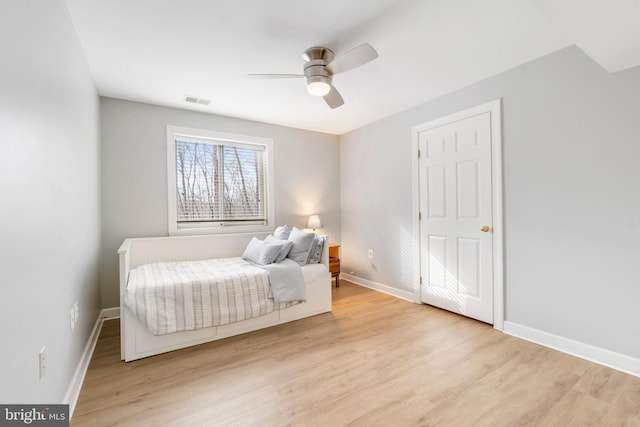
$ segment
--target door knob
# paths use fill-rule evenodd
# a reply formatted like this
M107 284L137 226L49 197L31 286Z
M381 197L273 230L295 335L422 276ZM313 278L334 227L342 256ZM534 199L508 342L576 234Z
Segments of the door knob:
M480 231L484 232L488 232L490 229L491 228L487 225L483 225L480 229Z

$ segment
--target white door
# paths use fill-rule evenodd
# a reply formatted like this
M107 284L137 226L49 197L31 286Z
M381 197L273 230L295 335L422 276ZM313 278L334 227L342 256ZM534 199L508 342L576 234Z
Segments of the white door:
M419 128L417 136L420 153L418 162L419 186L419 206L421 298L422 302L492 324L494 320L493 313L492 183L491 170L491 114L486 112L431 127Z

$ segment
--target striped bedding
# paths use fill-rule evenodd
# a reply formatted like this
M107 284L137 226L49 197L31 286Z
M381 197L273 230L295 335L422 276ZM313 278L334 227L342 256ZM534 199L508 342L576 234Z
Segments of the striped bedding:
M267 271L238 257L180 262L161 262L143 265L130 270L125 298L125 304L141 322L145 324L153 335L162 335L177 332L227 324L265 315L275 310L295 305L296 301L274 302L272 295Z

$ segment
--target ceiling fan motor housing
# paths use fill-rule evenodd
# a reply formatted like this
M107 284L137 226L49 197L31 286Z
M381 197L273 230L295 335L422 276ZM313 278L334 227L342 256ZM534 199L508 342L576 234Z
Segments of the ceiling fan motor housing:
M304 52L303 57L305 61L304 70L304 74L307 80L307 84L311 84L317 82L322 82L331 85L332 79L332 73L325 67L334 59L335 55L333 51L324 47L311 47Z

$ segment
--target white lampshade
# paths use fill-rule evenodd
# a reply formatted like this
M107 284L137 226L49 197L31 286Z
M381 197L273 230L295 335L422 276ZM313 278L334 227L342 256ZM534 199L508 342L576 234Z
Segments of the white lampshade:
M322 228L322 224L318 215L312 215L308 217L307 228L312 229L315 231L317 229Z

